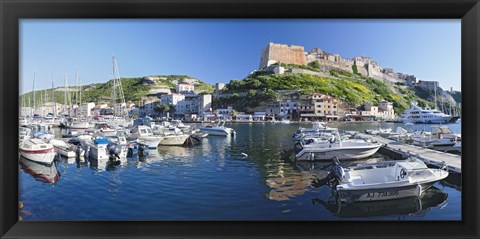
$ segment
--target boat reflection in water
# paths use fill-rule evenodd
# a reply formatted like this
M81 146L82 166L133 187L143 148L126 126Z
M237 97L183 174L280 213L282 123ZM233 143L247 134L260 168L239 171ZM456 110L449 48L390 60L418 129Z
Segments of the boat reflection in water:
M56 167L56 163L52 163L52 164L48 166L44 164L40 164L29 160L23 157L19 157L19 163L21 167L22 170L26 173L30 174L36 181L53 184L59 180L60 176L58 172Z
M342 204L338 198L331 195L325 200L318 198L313 199L312 201L314 205L321 205L338 217L343 218L364 218L388 216L422 215L434 207L440 206L444 204L448 198L448 194L435 187L431 187L424 192L421 197L412 197L400 199L380 201L364 202L357 202L349 204Z

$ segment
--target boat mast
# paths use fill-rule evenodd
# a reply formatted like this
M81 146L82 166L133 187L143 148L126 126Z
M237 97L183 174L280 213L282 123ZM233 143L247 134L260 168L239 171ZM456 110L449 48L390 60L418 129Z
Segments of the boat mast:
M54 117L58 116L57 115L56 108L57 110L55 97L54 86L54 75L52 71L52 82L51 80L52 86L52 102L54 103L54 107L53 114L54 112Z
M116 83L115 66L115 60L116 62L115 56L112 56L112 64L113 80L113 84L112 101L112 105L114 113L114 116L117 116L116 109Z
M33 88L33 113L35 113L36 109L35 93L35 87L36 73L34 72ZM33 115L32 116L33 118Z

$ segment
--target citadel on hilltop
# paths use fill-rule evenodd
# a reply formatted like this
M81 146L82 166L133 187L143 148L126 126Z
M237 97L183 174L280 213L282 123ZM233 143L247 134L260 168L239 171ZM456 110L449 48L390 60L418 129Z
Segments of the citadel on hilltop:
M273 43L269 43L267 47L263 49L260 62L259 69L265 69L270 67L276 63L290 64L312 66L314 62L318 62L321 70L340 70L352 73L357 73L377 79L394 83L402 83L408 86L418 83L417 76L396 72L390 68L384 68L382 67L370 57L360 56L349 59L341 57L339 54L332 54L324 51L319 48L314 48L307 52L306 53L303 46L290 45Z

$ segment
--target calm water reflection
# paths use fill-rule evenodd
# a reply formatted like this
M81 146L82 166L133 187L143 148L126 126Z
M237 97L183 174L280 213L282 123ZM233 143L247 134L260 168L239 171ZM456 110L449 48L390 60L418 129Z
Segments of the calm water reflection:
M25 220L461 220L461 188L441 182L436 184L423 198L399 200L376 203L360 203L349 205L338 205L331 196L331 190L326 187L315 188L311 183L312 179L327 174L328 163L295 163L290 160L291 156L287 150L292 146L291 136L300 124L231 124L238 134L234 137L208 137L203 140L202 144L194 147L161 147L156 151L151 151L148 157L140 159L129 159L127 165L106 170L91 168L89 164L71 159L61 159L53 167L39 166L32 162L22 163L19 171L20 183L20 199L24 202L25 208L22 213ZM391 127L396 128L397 124L350 124L340 123L332 126L350 130L360 130ZM371 162L386 160L380 154L364 161ZM460 125L451 125L455 133L460 131ZM420 129L430 126L414 125Z

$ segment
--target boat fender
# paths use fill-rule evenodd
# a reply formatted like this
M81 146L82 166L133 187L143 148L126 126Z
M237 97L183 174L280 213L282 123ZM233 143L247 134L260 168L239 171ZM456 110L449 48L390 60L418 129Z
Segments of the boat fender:
M422 187L419 183L416 188L416 196L419 197L421 195L422 191Z

